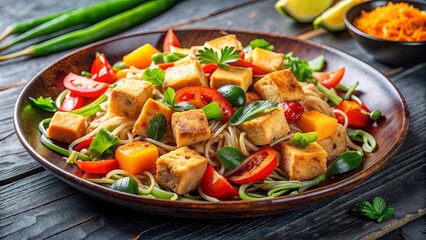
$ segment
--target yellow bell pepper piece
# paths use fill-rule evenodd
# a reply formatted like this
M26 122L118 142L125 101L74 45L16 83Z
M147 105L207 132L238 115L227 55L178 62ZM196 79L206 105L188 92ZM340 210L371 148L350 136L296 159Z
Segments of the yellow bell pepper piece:
M159 53L160 51L158 50L150 44L146 42L146 44L140 47L132 52L128 54L123 57L123 62L124 62L126 66L134 66L140 69L144 69L150 66L152 61L152 57L155 53Z

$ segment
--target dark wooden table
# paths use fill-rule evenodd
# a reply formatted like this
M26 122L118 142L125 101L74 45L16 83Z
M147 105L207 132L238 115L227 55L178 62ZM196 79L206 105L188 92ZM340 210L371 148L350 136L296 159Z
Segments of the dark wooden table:
M300 24L278 14L273 7L276 0L255 1L251 0L188 0L180 3L167 13L126 32L131 33L157 29L199 27L215 27L267 32L297 36L332 46L363 60L388 76L406 98L411 116L411 126L405 142L399 152L379 171L361 185L342 194L309 205L299 209L272 216L234 220L198 220L159 216L132 211L112 205L86 195L70 187L45 170L27 154L19 142L13 128L13 110L17 97L26 82L46 66L67 53L63 52L39 58L26 58L0 63L0 197L0 238L13 239L35 238L74 239L86 238L101 239L128 239L132 238L151 239L285 239L372 239L384 236L383 239L424 239L424 216L426 212L425 169L426 129L425 105L426 63L403 68L387 66L375 61L359 48L347 32L329 33L322 31L312 31L311 24ZM0 0L0 30L15 22L78 6L85 6L99 1L80 0L72 1L40 0ZM396 209L393 217L388 221L377 223L354 216L348 211L357 201L371 199L376 195L381 195ZM378 101L387 101L379 96ZM419 222L418 218L423 220L423 225Z

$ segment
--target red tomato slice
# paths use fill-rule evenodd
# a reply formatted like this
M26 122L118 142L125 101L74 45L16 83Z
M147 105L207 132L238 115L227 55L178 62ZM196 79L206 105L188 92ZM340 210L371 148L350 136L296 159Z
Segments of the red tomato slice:
M336 71L328 73L329 72L313 72L313 76L323 85L328 88L333 88L339 84L345 72L345 67L343 67L341 68L336 70Z
M117 79L116 75L108 61L103 53L102 53L97 56L92 64L91 70L92 78L92 79L96 81L110 83L110 84L114 83Z
M253 69L253 75L264 75L268 73L259 67L255 65L248 62L246 62L242 60L238 60L234 62L230 62L229 65L234 66L240 67L251 68Z
M227 121L231 118L234 113L234 110L231 105L226 98L221 95L217 90L208 87L202 86L192 86L186 87L181 89L176 92L176 102L190 102L196 106L197 108L201 108L206 105L214 101L216 101L220 107L222 111L222 120Z
M64 79L63 83L66 88L71 91L81 96L90 98L97 97L101 95L108 89L109 85L106 83L98 82L87 78L82 76L77 75L73 73L69 73Z
M171 63L161 63L156 65L163 70L165 70L170 67L172 67L176 64L173 62L169 62Z
M208 195L209 196L216 198L220 200L229 200L233 198L239 194L237 190L229 183L225 177L216 172L214 168L210 166L208 166L202 178L201 183L201 187L204 193Z
M348 124L349 126L358 127L362 127L366 126L370 118L370 116L369 115L362 112L361 111L369 112L368 108L364 105L352 100L343 100L339 105L334 108L341 110L342 111L347 115L348 119ZM344 124L345 120L344 121L344 117L339 114L336 114L336 117L340 123Z
M275 150L271 148L262 148L251 155L245 160L239 170L231 175L228 179L232 182L238 184L244 184L253 182L263 180L271 174L277 166L278 162L277 158L277 154Z
M170 46L179 47L181 47L180 43L178 39L172 29L168 29L168 30L164 39L163 48L163 52L170 52Z
M88 139L87 139L77 144L74 148L74 150L79 152L83 149L88 149L94 138L93 137Z
M86 104L86 102L85 98L69 90L61 104L60 108L59 106L59 111L67 112L82 107Z
M110 159L108 160L88 161L77 160L77 166L83 171L88 173L101 174L106 174L111 171L117 169L119 169L118 161L115 159Z

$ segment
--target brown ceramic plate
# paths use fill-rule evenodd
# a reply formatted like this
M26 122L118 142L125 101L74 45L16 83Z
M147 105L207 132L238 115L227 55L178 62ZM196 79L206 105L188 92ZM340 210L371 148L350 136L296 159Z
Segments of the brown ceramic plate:
M87 181L81 178L81 171L75 166L67 165L60 155L46 148L40 141L40 134L37 128L39 121L52 115L33 108L29 104L28 97L49 96L54 97L63 90L62 79L69 72L79 73L90 68L96 52L105 52L111 63L119 60L127 53L148 42L161 49L164 32L153 32L117 37L94 44L74 52L53 63L33 78L24 89L20 95L16 105L14 119L16 132L22 144L35 160L65 182L85 193L106 201L133 209L158 214L185 217L210 218L240 218L274 214L341 193L361 183L384 165L399 149L406 135L409 124L409 117L407 105L402 95L388 79L375 69L363 62L347 54L328 46L281 35L276 35L253 32L225 30L229 33L235 33L245 46L254 38L263 38L275 45L275 51L285 53L292 51L294 55L308 60L320 55L324 55L327 63L326 72L344 66L347 70L344 79L344 83L350 84L356 80L361 82L359 89L361 93L360 98L372 109L380 109L385 117L379 124L371 126L368 130L377 140L379 147L375 153L365 156L362 166L357 169L342 175L332 180L327 180L317 187L298 195L286 196L266 200L250 201L226 201L218 203L177 201L145 198L114 191ZM209 29L192 29L190 30L177 30L176 33L183 46L201 45L207 40L223 35L224 31Z

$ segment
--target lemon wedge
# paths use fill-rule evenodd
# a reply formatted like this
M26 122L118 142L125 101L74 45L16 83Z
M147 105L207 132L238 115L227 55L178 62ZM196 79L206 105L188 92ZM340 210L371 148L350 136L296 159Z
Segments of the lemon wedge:
M275 9L283 15L287 15L299 22L306 23L312 22L319 15L332 5L333 0L279 0L275 5Z
M347 10L353 6L363 2L362 0L342 0L324 12L313 21L314 28L317 28L322 27L330 31L341 31L346 29L346 27L344 23L344 15Z

